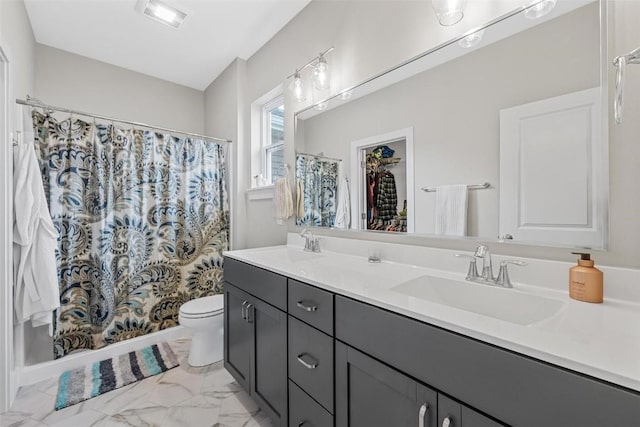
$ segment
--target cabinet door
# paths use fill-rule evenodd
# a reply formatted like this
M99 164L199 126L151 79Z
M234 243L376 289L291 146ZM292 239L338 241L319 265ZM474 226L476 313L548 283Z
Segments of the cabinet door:
M251 365L251 395L265 412L269 414L276 426L287 426L287 318L286 314L272 306L256 298L252 298L248 307L248 321L253 329L253 347Z
M434 427L436 421L437 399L436 392L420 384L408 377L341 343L336 342L336 427Z
M248 301L251 297L244 292L225 282L224 337L224 366L247 392L250 392L250 385L251 357L253 342L253 332L252 325L246 321L246 308Z

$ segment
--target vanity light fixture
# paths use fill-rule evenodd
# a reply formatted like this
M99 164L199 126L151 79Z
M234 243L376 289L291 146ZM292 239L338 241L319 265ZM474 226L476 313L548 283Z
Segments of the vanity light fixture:
M547 14L556 6L557 0L543 0L535 2L525 9L524 14L526 18L531 19L537 19Z
M305 102L306 98L304 83L300 75L300 71L296 70L293 81L292 82L290 88L292 91L297 102Z
M334 50L334 46L329 48L299 68L293 73L286 78L288 79L293 77L293 80L289 87L293 93L297 102L304 102L307 98L305 91L305 84L302 78L302 72L309 67L313 68L312 76L315 89L322 92L327 91L330 87L330 79L329 66L326 59L327 54Z
M458 41L458 45L463 48L469 48L473 47L477 45L481 42L484 32L484 30L480 30L470 34Z
M328 90L330 87L330 80L329 67L323 54L321 53L318 58L318 62L314 67L313 74L313 78L316 89L321 90Z
M432 5L441 26L448 26L455 25L463 19L464 15L464 10L467 0L432 0Z
M184 21L186 17L186 13L166 3L159 0L138 0L136 3L135 9L150 18L173 28L178 28Z

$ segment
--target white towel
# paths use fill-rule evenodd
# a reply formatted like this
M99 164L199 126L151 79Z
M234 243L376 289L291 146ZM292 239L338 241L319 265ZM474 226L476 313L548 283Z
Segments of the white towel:
M338 197L335 222L334 225L337 228L343 228L345 229L350 228L351 217L350 210L350 198L349 187L347 179L343 178L340 182L337 195Z
M20 107L22 141L14 149L14 216L13 239L15 280L14 285L14 308L17 321L21 323L31 319L33 327L49 325L49 333L52 335L53 311L60 306L60 300L55 253L58 235L49 213L40 170L35 151L32 119L28 107Z
M294 212L293 209L293 201L291 188L289 183L288 176L287 176L276 179L274 193L275 217L279 220L286 219L292 216Z
M467 212L468 190L467 185L462 184L460 185L445 185L436 187L436 195L435 234L454 236L465 236L467 229Z

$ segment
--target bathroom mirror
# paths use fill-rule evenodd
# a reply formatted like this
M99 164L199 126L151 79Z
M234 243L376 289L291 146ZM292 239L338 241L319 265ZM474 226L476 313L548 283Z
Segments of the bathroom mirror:
M556 245L605 249L607 240L608 161L606 87L603 83L601 41L606 19L605 6L596 0L559 0L551 13L537 19L528 18L521 8L472 32L461 35L405 63L295 114L297 225L507 240L542 245Z

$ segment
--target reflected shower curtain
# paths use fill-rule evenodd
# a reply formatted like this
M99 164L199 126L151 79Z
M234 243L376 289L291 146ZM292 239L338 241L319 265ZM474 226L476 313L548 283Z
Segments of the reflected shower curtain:
M59 234L57 258L61 301L54 332L54 355L58 358L80 349L92 349L177 325L180 304L195 298L222 293L222 251L227 249L229 216L225 177L224 149L216 143L70 119L61 121L34 111L33 115L38 155L51 214Z
M304 155L297 155L296 160L296 179L302 184L303 192L302 196L303 210L303 216L296 219L296 225L305 226L323 226L330 227L334 226L336 214L336 199L338 175L338 161L334 160Z

